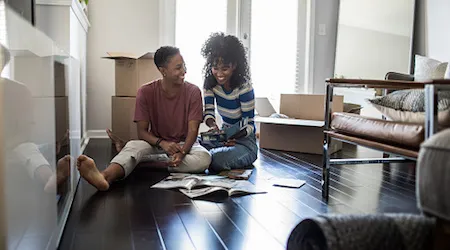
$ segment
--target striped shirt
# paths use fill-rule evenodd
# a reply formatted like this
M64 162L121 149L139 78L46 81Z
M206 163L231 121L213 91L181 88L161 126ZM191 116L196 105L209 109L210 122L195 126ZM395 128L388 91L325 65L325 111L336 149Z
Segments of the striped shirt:
M255 133L254 113L255 107L255 100L253 86L247 86L240 88L236 88L231 91L227 91L220 85L216 85L215 87L209 90L204 89L204 121L210 118L215 119L215 105L217 104L218 113L220 114L225 125L232 125L248 117L248 124L246 128L248 136Z

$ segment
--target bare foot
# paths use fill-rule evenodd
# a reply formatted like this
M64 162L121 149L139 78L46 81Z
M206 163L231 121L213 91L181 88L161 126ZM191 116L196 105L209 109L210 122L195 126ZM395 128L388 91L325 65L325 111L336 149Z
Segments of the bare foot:
M126 143L124 140L113 134L111 130L110 129L106 129L107 134L114 144L117 152L120 152L122 150Z
M77 162L77 167L79 171L81 176L89 183L95 187L100 191L105 191L109 189L109 184L106 180L104 176L99 172L95 164L94 160L84 155L82 155L78 157Z
M64 183L68 178L70 175L70 163L72 159L70 155L66 155L57 162L56 174L53 174L48 180L44 188L45 192L51 192L56 187L59 189L60 185ZM58 192L59 190L55 190Z
M69 130L67 129L65 133L62 138L61 138L57 141L56 142L56 154L58 155L60 153L61 147L67 144L68 142L69 134Z
M68 179L68 178L70 175L70 164L73 159L72 158L70 155L66 155L57 162L56 175L57 177L56 182L58 186Z

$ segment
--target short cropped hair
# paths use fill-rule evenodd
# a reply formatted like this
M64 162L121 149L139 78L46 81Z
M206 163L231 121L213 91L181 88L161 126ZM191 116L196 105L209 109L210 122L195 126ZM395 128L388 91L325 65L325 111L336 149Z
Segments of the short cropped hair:
M162 46L164 47L160 47L156 52L154 56L154 61L156 65L158 68L167 66L167 64L173 56L174 56L180 53L180 52L179 48L171 46Z

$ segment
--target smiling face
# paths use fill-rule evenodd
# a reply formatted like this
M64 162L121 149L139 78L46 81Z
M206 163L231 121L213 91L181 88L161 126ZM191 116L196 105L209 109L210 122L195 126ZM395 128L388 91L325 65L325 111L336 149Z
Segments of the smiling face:
M169 60L165 67L161 67L160 69L164 79L169 82L171 82L177 84L183 84L186 72L186 68L184 60L181 54L176 54Z
M216 80L219 85L229 85L230 81L231 78L236 67L232 63L224 64L222 59L218 59L216 64L212 67L212 73L214 76Z

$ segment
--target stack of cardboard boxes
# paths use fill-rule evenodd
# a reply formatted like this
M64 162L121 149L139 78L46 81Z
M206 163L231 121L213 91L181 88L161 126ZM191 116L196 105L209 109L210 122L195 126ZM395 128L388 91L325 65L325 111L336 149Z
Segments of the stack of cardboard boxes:
M138 89L143 85L161 77L160 73L154 63L154 53L149 52L139 56L131 54L119 52L107 52L108 56L103 58L115 60L115 96L112 96L112 131L120 138L126 141L133 139L137 139L137 131L136 126L133 120L134 119L136 96Z

